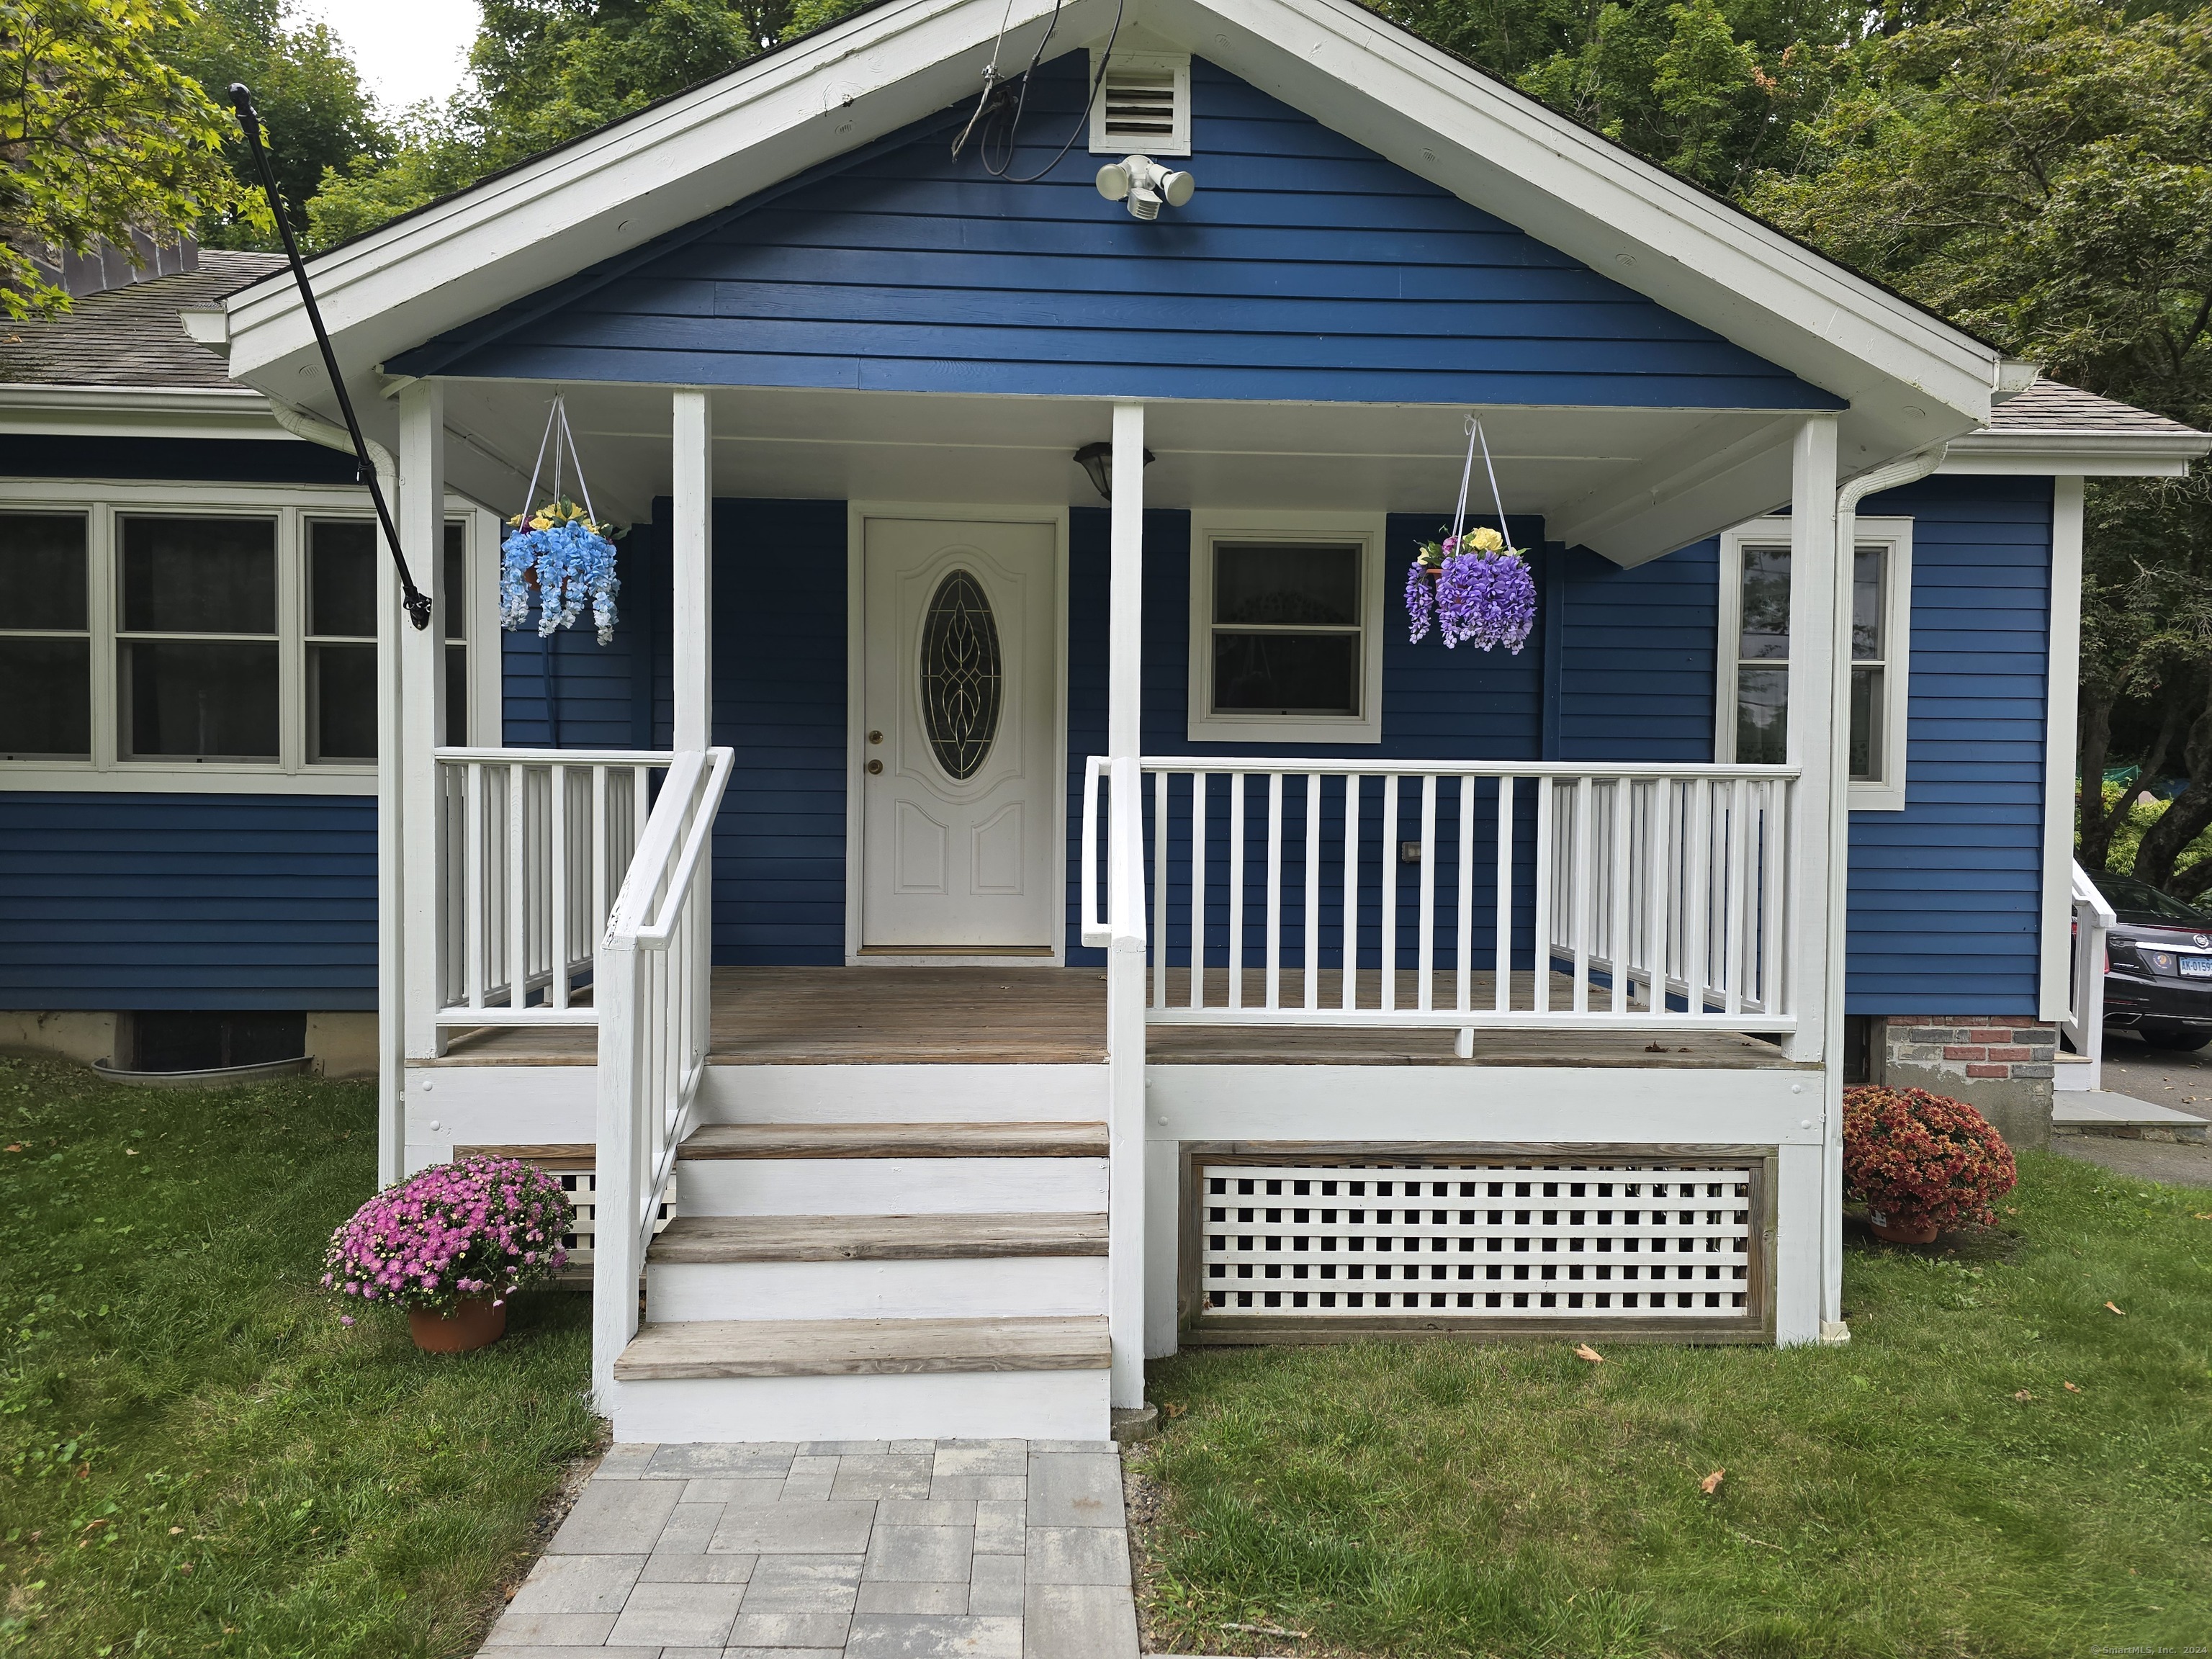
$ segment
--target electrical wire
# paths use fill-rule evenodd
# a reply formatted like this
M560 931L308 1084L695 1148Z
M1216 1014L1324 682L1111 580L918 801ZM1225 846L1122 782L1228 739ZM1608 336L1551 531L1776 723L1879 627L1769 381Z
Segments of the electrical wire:
M1010 117L996 118L996 112L1004 108L1007 94L993 85L997 53L994 45L993 70L986 71L986 88L968 125L951 149L956 157L980 124L979 152L985 172L1006 182L1023 185L1040 179L1057 167L1088 125L1091 110L1099 94L1126 10L1126 0L1117 0L1115 18L1090 83L1089 93L1066 140L1048 162L1034 172L1022 176L1011 173L1030 80L1057 28L1062 0L1055 0L1054 9L1030 63L1022 72Z

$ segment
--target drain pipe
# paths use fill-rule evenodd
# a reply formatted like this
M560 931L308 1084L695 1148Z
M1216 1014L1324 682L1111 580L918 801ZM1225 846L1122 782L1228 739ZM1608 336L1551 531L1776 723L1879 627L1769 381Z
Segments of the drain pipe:
M1829 1207L1821 1238L1820 1340L1829 1344L1848 1343L1850 1334L1841 1308L1843 1156L1842 1152L1843 1037L1845 1001L1849 849L1849 742L1851 605L1857 507L1867 497L1918 481L1934 472L1947 455L1948 440L1860 475L1838 487L1834 512L1837 645L1831 690L1832 787L1830 793L1830 846L1835 851L1827 874L1828 937L1839 945L1838 970L1827 976L1824 1025L1829 1064L1824 1069L1823 1196Z
M404 1178L405 1153L403 949L399 932L401 884L399 820L400 784L396 760L399 732L398 667L393 643L383 638L385 608L380 606L377 692L378 779L377 785L378 999L379 1186L387 1187ZM395 458L387 448L363 436L366 456L358 453L350 435L343 427L270 398L268 407L278 425L298 438L343 453L374 468L382 478L388 500L397 495L398 471Z

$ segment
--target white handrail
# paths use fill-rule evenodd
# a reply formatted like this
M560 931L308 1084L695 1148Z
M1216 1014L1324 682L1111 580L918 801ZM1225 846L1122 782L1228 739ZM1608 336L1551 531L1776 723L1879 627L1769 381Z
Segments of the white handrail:
M1080 874L1082 940L1093 946L1145 937L1144 790L1151 789L1150 1023L1426 1027L1459 1030L1464 1054L1474 1029L1711 1029L1784 1034L1796 1027L1789 960L1797 774L1789 767L1167 757L1086 764ZM1098 786L1109 777L1105 903L1099 901Z
M647 1247L684 1138L691 1127L710 1038L711 845L714 823L734 761L730 748L676 753L607 917L595 968L599 1022L593 1375L603 1410L611 1410L612 1365L638 1328L637 1285Z
M2101 1090L2101 1060L2104 1041L2104 998L2107 934L2116 921L2116 913L2081 866L2072 865L2071 900L2073 939L2069 966L2068 1005L2060 1030L2085 1064L2063 1064L2055 1067L2054 1086L2071 1091Z
M436 750L439 812L437 1024L443 1028L591 1024L599 1017L589 989L594 951L606 918L608 896L629 864L645 823L653 775L670 763L670 751L452 746Z

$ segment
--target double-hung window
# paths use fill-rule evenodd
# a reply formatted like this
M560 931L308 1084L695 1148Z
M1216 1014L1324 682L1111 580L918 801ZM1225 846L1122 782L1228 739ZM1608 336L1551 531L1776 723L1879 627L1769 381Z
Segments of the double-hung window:
M1851 810L1902 810L1905 803L1906 708L1910 636L1911 520L1861 518L1852 561L1848 755ZM1723 537L1716 745L1717 758L1747 764L1783 764L1787 757L1790 574L1788 520L1756 520Z
M276 486L0 482L0 568L9 574L9 603L0 610L0 787L373 789L377 750L377 614L384 550L359 491ZM472 661L468 643L492 619L497 530L495 516L453 501L442 550L447 743L465 744L472 729L497 732L497 652Z
M1194 514L1192 555L1189 738L1207 741L1373 743L1381 741L1382 523L1379 517L1332 514L1285 516Z

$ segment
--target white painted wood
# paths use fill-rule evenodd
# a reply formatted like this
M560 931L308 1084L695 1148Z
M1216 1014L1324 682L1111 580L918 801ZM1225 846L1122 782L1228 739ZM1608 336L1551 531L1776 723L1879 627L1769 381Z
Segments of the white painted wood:
M710 394L706 389L685 387L672 392L672 549L674 617L672 661L673 689L673 747L677 750L704 750L712 742L713 495L713 419Z
M1056 534L1053 523L868 517L862 529L866 665L860 763L855 786L863 805L861 947L871 951L972 948L1050 949L1057 943L1060 853L1054 802L1063 787L1055 768L1054 708L1058 687ZM941 583L955 570L966 571L982 590L998 630L1003 688L1000 720L989 752L974 777L957 780L940 763L929 741L921 701L921 657L928 608Z
M416 585L434 600L431 625L420 630L404 622L398 631L401 714L393 753L402 798L401 823L404 864L402 888L407 1054L413 1058L435 1056L443 1042L435 1018L439 988L437 770L434 754L444 735L443 611L436 603L443 574L444 501L444 387L435 380L418 380L404 388L398 398L400 417L398 529Z
M1111 761L1108 978L1109 1285L1108 1300L1113 1404L1135 1408L1144 1403L1145 1304L1146 913L1140 798L1146 410L1139 404L1119 404L1112 412L1113 484L1109 525L1107 750Z
M731 1319L965 1318L1097 1316L1105 1311L1108 1261L1103 1256L950 1260L647 1264L647 1304L655 1322Z
M1109 1372L1100 1370L673 1380L621 1382L613 1386L611 1414L615 1440L628 1443L766 1440L939 1438L1106 1439L1109 1433Z
M709 1065L699 1096L702 1123L894 1123L1060 1121L1098 1122L1109 1114L1108 1068L1103 1065Z
M416 1167L406 1107L406 1020L404 783L399 763L404 715L398 635L406 629L396 570L388 557L377 562L375 593L377 605L376 713L379 759L376 772L377 823L378 1057L379 1129L378 1181L380 1188L392 1186ZM373 459L388 501L398 498L399 479L388 452L379 449Z
M1179 1260L1182 1245L1181 1201L1182 1159L1181 1146L1170 1140L1148 1139L1146 1149L1146 1351L1147 1358L1172 1355L1179 1347Z
M1827 1302L1822 1260L1829 1227L1830 1207L1825 1201L1829 1183L1823 1173L1824 1154L1821 1147L1787 1144L1780 1147L1775 1200L1775 1275L1776 1340L1778 1346L1796 1346L1821 1340L1823 1319L1841 1321L1839 1307Z
M2042 898L2039 948L2039 1018L2047 1021L2063 1020L2069 1012L2074 937L2074 856L2078 757L2078 699L2083 538L2084 481L2080 476L2054 478L2049 645L2046 690Z
M1826 874L1832 855L1839 861L1848 822L1843 818L1837 724L1838 677L1849 672L1837 653L1839 586L1848 580L1848 566L1839 569L1835 544L1836 427L1832 417L1813 416L1802 422L1794 447L1790 549L1791 568L1790 624L1792 652L1788 672L1788 757L1799 776L1799 809L1795 864L1816 878L1796 884L1792 908L1792 981L1799 1023L1786 1048L1792 1059L1818 1061L1827 1054L1826 1003L1839 920L1831 916Z
M682 1177L685 1212L700 1215L960 1213L1025 1213L1109 1210L1106 1162L1097 1158L851 1158L683 1161Z
M2074 1053L2060 1055L2053 1081L2054 1091L2096 1091L2101 1090L2101 1062L2105 1041L2104 1002L2108 934L2117 918L2112 907L2081 866L2072 864L2067 987L2058 1026Z

